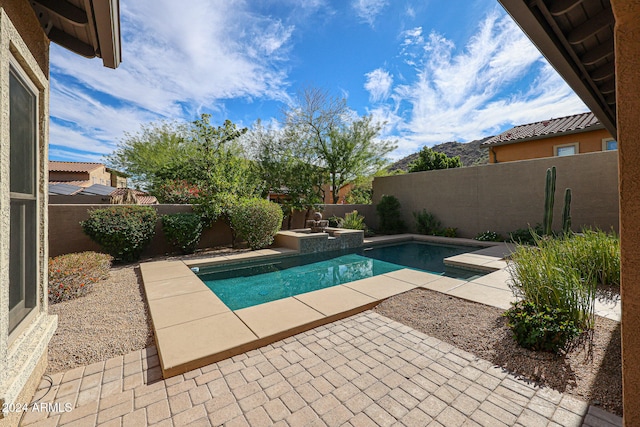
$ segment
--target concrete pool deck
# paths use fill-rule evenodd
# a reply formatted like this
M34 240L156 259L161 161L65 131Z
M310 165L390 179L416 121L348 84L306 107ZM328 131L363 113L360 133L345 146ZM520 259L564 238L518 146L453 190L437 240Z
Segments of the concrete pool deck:
M139 264L153 326L163 377L168 378L255 349L296 334L358 313L373 307L386 298L420 287L476 302L505 309L509 309L514 298L508 284L510 278L504 258L513 251L512 245L501 243L445 259L445 265L475 270L486 274L467 281L409 269L405 269L234 311L230 309L192 272L190 267L240 263L297 254L293 249L277 248L234 254L199 260L181 261L159 261ZM619 306L615 303L597 302L597 314L619 321ZM400 235L367 240L367 244L380 244L414 240L414 235ZM418 240L428 240L435 243L457 243L462 239L427 239L420 235ZM464 239L466 244L475 242Z

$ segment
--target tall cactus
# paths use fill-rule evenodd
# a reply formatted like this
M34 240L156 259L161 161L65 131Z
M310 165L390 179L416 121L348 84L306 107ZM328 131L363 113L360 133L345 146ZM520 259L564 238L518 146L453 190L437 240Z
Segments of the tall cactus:
M545 203L543 225L543 235L550 236L552 233L553 211L554 205L555 185L556 179L556 169L554 165L552 168L546 170Z
M562 219L563 227L563 234L567 234L571 232L571 218L570 214L571 194L571 189L567 187L565 191L564 204L563 215Z

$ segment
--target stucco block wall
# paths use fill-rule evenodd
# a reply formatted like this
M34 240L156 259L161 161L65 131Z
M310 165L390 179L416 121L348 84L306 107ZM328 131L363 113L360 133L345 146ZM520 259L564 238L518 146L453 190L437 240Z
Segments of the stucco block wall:
M36 16L28 1L20 0L0 0L0 8L2 8L9 18L27 47L33 56L43 74L48 77L49 71L49 46L50 42L41 28Z
M543 222L545 175L547 168L556 166L557 172L554 217L554 228L560 229L565 187L572 188L572 200L571 211L573 230L579 230L583 226L594 226L607 230L611 228L618 229L617 152L600 152L588 154L512 162L464 168L422 172L377 178L373 181L374 204L378 203L382 195L393 195L399 199L402 207L402 218L413 232L416 224L411 212L426 210L436 215L444 227L457 227L459 237L473 237L483 231L490 230L506 235L513 230Z
M579 153L597 152L602 151L602 140L608 138L612 138L611 134L605 129L593 130L595 131L581 132L567 135L563 135L547 138L502 145L491 147L489 158L490 163L497 163L531 159L549 157L555 157L554 147L560 145L579 143Z
M101 251L101 247L83 233L80 223L88 218L88 211L99 208L105 208L105 205L89 205L85 204L75 205L64 204L60 205L51 204L49 208L49 255L53 257L68 253L87 251ZM232 241L231 229L223 222L219 221L203 232L199 247L201 248L230 245ZM156 225L156 233L151 243L145 251L142 256L161 255L174 252L174 248L167 242L161 227L160 219ZM191 205L152 205L159 215L193 211Z

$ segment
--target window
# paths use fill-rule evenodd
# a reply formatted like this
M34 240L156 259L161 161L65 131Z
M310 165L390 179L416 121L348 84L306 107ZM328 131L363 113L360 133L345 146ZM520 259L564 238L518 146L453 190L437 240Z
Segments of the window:
M573 143L575 144L569 144L557 146L554 146L554 155L557 156L566 156L573 155L578 153L578 143Z
M37 192L36 188L37 176L36 162L37 148L37 91L27 80L17 66L12 61L9 78L9 108L10 193L10 217L9 302L9 334L13 331L37 304L37 241L38 231L37 208Z
M602 140L602 150L605 151L617 150L618 146L617 145L617 141L612 138L607 138Z

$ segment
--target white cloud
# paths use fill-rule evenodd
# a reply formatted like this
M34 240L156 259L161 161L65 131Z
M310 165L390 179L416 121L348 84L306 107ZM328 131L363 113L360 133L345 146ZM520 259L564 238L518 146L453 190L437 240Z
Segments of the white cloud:
M385 69L379 68L365 74L366 80L364 87L370 94L370 100L373 102L377 102L386 100L390 94L393 82L393 77Z
M224 109L224 100L233 98L286 100L287 74L281 65L287 60L294 27L274 18L253 13L246 2L241 0L191 0L189 6L170 0L130 0L121 2L123 62L117 70L105 69L99 59L88 60L56 46L52 46L51 64L52 88L58 82L74 82L73 89L58 87L51 95L51 115L57 118L76 123L78 132L86 137L111 143L134 123L137 128L141 122L162 118L193 117L203 107L213 110ZM51 143L63 146L65 142L54 139L58 135L52 135Z
M457 49L453 42L435 31L425 38L420 27L402 33L400 50L405 62L414 68L414 77L404 75L406 82L392 88L393 93L387 103L371 111L393 123L400 137L399 148L394 154L396 158L414 152L422 146L455 140L468 141L495 134L507 125L520 124L586 111L586 107L552 68L508 16L495 13L488 14L463 49ZM521 89L523 80L526 88L513 92L517 82Z
M355 11L357 16L363 21L373 27L376 18L388 4L388 0L353 0L352 6Z

